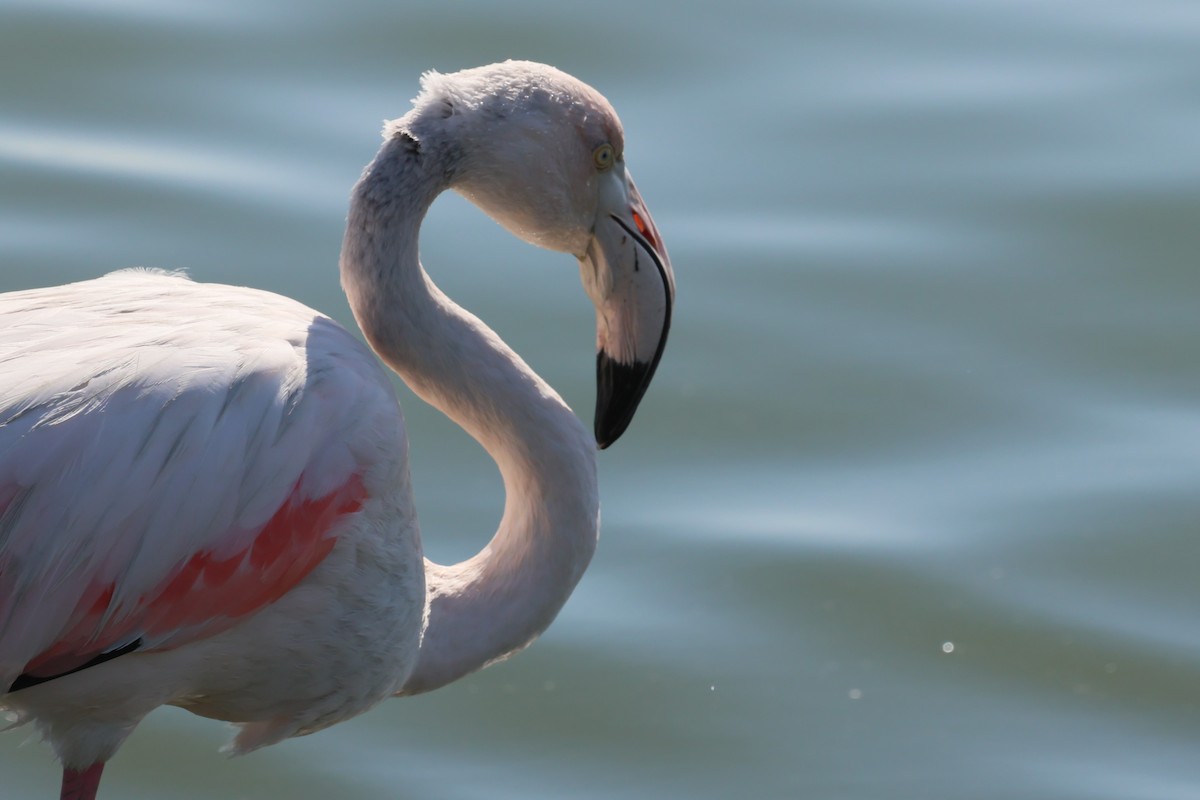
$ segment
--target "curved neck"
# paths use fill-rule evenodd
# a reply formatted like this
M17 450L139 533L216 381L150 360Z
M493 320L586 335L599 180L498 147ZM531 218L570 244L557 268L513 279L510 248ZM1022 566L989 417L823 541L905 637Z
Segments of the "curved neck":
M584 427L557 394L481 321L455 304L434 285L418 261L418 227L435 197L449 186L453 159L398 131L388 139L353 191L340 264L342 282L357 320L370 344L416 394L458 423L486 449L501 470L506 494L504 513L496 534L478 555L450 567L426 561L427 599L425 628L417 665L399 693L412 694L434 689L525 647L550 624L579 580L594 551L597 542L599 509L593 444Z

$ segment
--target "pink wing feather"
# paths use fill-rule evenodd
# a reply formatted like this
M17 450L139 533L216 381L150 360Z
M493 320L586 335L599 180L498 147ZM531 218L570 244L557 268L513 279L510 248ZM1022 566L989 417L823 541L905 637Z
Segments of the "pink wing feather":
M359 510L365 494L360 480L355 475L341 489L319 500L304 500L295 491L243 551L222 559L207 551L197 552L154 588L139 597L134 607L119 615L111 614L117 583L93 583L84 592L71 615L69 628L47 649L27 663L21 672L33 676L51 676L68 672L128 642L140 640L158 643L156 649L183 644L228 628L243 617L278 599L310 573L331 550L336 540L328 535L335 527L339 517Z
M403 452L403 427L390 381L364 346L338 325L291 300L252 290L193 283L184 278L140 271L116 273L96 281L0 296L0 693L20 674L52 677L123 648L165 649L215 634L282 596L310 573L331 551L346 520L366 502L382 451Z

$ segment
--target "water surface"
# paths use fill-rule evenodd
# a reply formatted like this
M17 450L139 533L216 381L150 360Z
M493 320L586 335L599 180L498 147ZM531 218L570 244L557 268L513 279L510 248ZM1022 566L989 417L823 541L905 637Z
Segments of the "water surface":
M348 724L229 762L217 753L229 730L170 708L150 716L108 768L101 797L586 798L1188 798L1200 782L1200 630L1197 626L1200 498L1200 269L1200 11L1193 2L840 2L567 6L546 2L408 7L382 3L6 0L0 17L0 290L76 281L132 264L187 269L196 279L247 284L289 294L351 325L335 271L348 190L377 145L380 120L404 113L423 69L453 70L514 56L551 62L595 85L615 103L626 125L629 163L670 247L680 288L672 338L655 384L625 439L600 456L605 530L595 564L552 630L527 653L431 695L390 703ZM457 197L437 203L422 238L423 259L442 288L489 322L588 419L592 402L592 318L573 260L522 246ZM432 557L448 562L476 551L495 527L503 498L495 471L467 436L405 392L421 518ZM54 797L59 776L47 748L20 731L0 737L0 788L4 797Z

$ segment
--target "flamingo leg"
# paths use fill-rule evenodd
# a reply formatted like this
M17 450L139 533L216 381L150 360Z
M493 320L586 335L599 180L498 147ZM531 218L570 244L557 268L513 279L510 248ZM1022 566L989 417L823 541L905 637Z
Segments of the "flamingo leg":
M82 770L64 769L60 800L95 800L98 787L105 762L98 762Z

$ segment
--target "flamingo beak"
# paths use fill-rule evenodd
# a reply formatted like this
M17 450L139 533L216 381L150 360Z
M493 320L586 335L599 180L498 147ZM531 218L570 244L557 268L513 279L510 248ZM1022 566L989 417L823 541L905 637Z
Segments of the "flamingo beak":
M664 243L629 173L619 163L601 178L599 206L592 238L581 261L581 279L597 310L597 397L594 428L597 445L603 450L617 440L628 427L659 363L669 332L675 288L673 272Z

